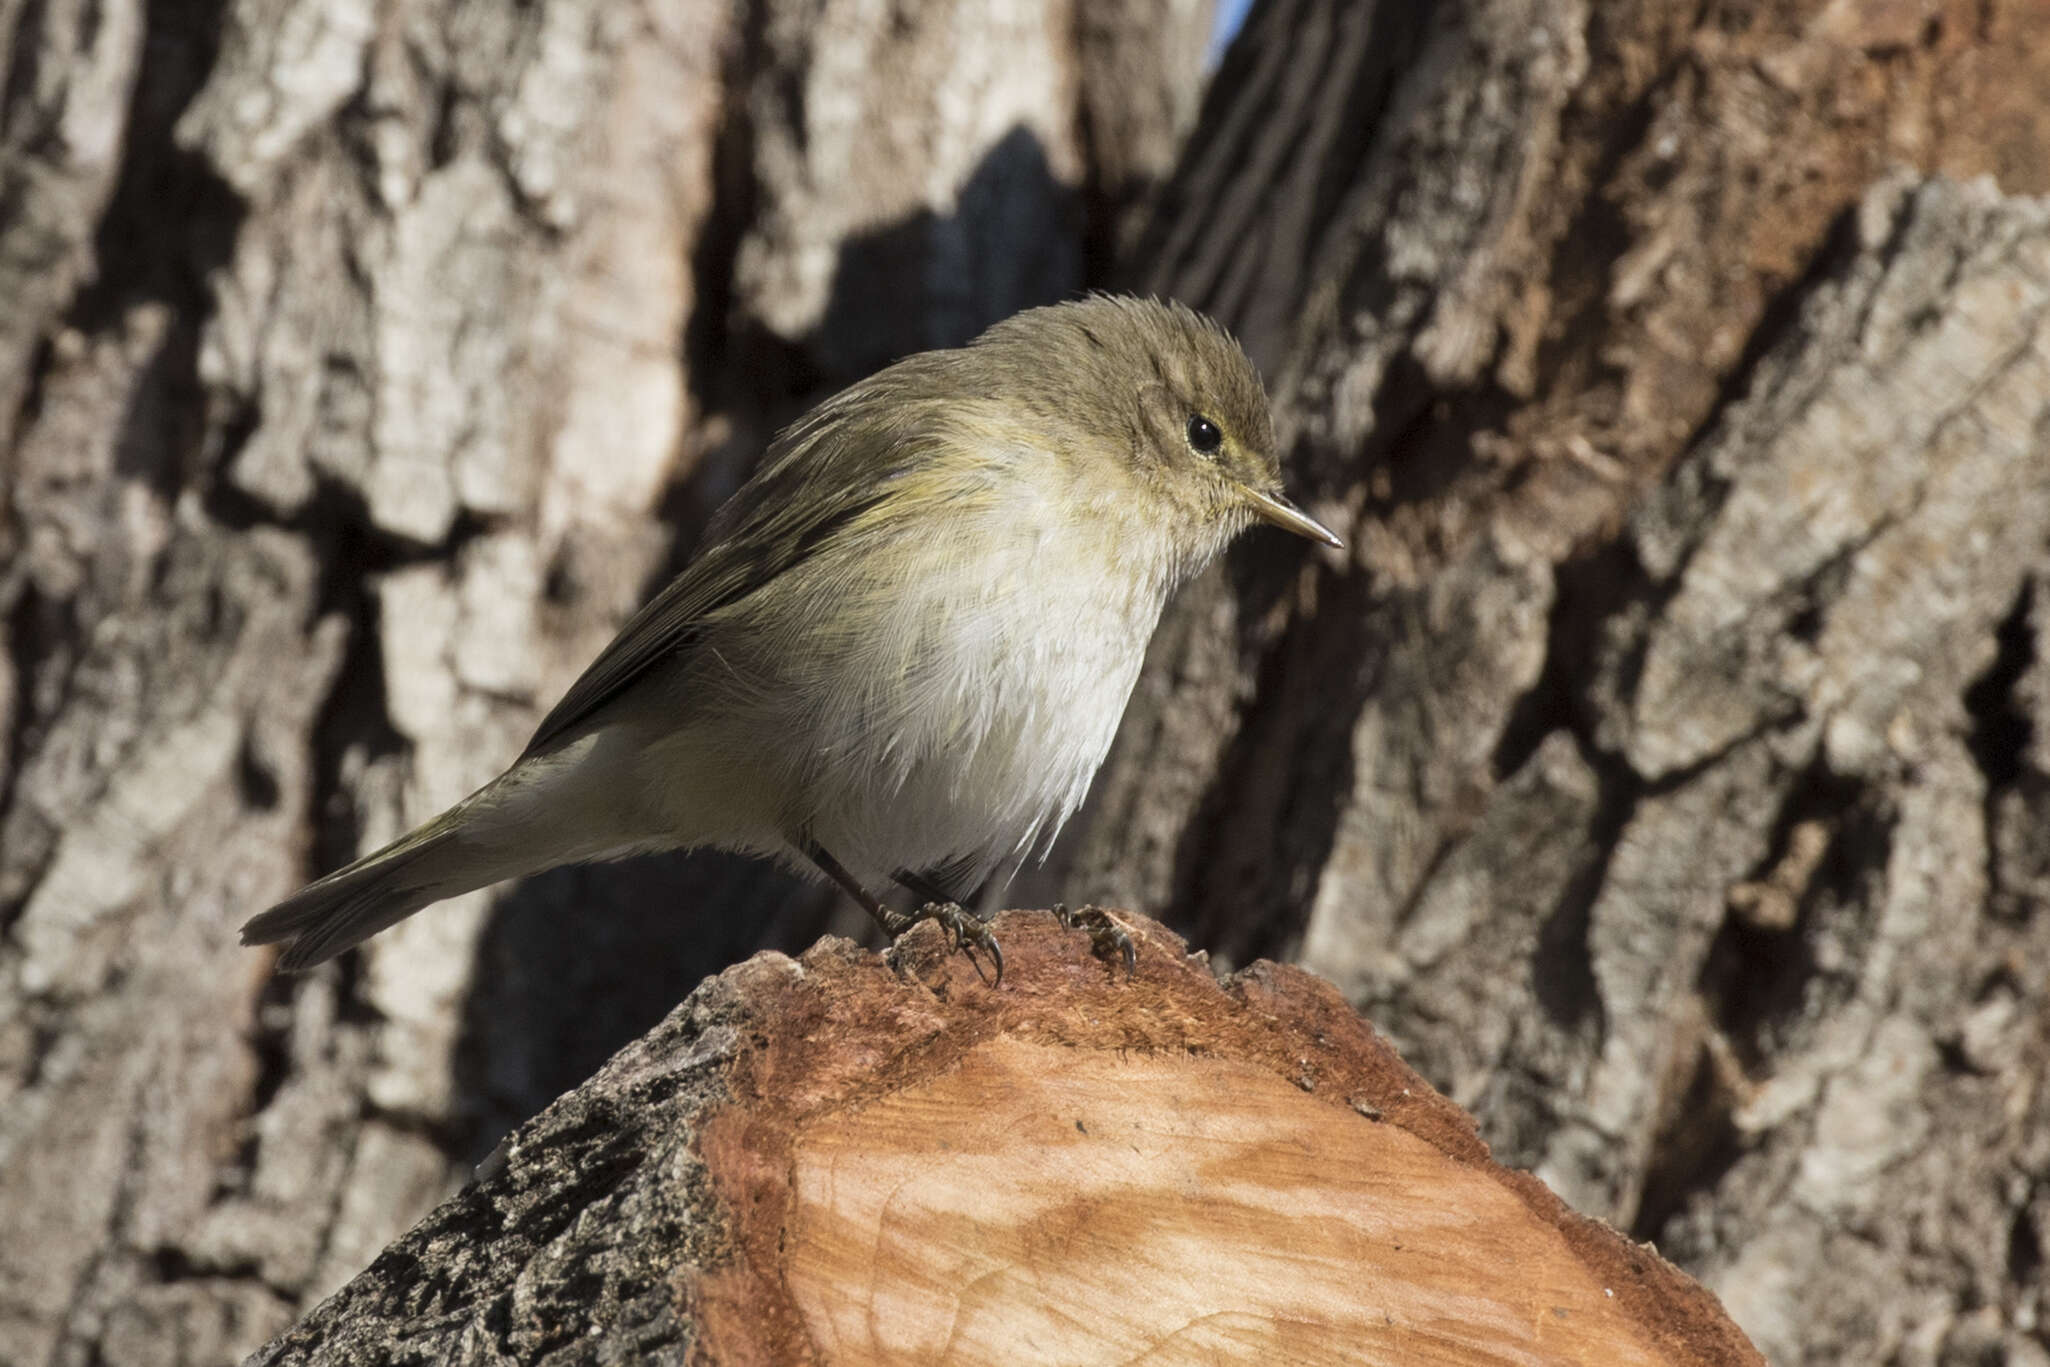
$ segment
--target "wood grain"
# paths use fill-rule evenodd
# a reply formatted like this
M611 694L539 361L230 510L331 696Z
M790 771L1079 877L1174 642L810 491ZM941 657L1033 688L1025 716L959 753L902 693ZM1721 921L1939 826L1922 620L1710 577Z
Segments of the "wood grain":
M1539 1182L1492 1161L1469 1116L1426 1085L1326 982L1264 962L1222 979L1158 922L1123 916L1139 950L1134 976L1089 957L1087 942L1044 912L1008 912L993 922L1008 964L1000 989L983 980L930 924L913 931L890 959L830 937L797 959L765 952L707 981L657 1027L515 1134L473 1182L390 1248L362 1275L258 1356L257 1364L407 1361L716 1364L720 1367L1133 1363L1630 1364L1759 1367L1762 1361L1711 1295L1651 1250L1571 1211Z
M929 927L902 942L895 973L871 956L820 945L789 975L750 978L751 1043L724 1073L725 1095L694 1140L739 1255L691 1280L701 1361L725 1363L1160 1363L1238 1361L1524 1364L1576 1362L1757 1364L1759 1359L1711 1297L1651 1251L1571 1212L1538 1181L1494 1163L1468 1115L1429 1088L1327 983L1288 967L1260 962L1222 982L1158 922L1126 915L1140 953L1133 978L1090 958L1080 937L1041 912L998 917L1008 972L995 991Z
M976 1364L1261 1361L1345 1364L1647 1364L1665 1362L1561 1237L1504 1188L1406 1131L1313 1096L1256 1065L1195 1055L1100 1053L1002 1037L976 1047L943 1076L809 1126L797 1140L788 1283L823 1358L842 1367L888 1363Z

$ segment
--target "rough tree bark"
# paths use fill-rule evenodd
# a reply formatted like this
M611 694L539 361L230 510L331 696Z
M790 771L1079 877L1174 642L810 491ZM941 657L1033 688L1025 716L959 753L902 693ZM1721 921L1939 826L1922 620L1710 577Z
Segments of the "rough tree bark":
M799 959L764 953L708 981L668 1018L513 1136L457 1198L445 1202L345 1288L251 1361L253 1367L308 1363L714 1363L732 1367L1272 1362L1303 1366L1758 1367L1760 1360L1714 1300L1654 1253L1571 1211L1532 1177L1493 1165L1464 1115L1403 1064L1328 983L1263 961L1223 982L1158 923L1131 918L1136 971L1092 961L1052 914L1012 912L995 922L1007 947L1005 983L992 988L934 926L902 941L890 964L842 939L825 939Z
M1293 480L1355 548L1314 564L1255 542L1177 605L1093 802L1045 886L1148 907L1231 960L1288 954L1337 981L1429 1079L1475 1111L1497 1153L1698 1272L1775 1362L2041 1362L2050 1157L2043 1074L2050 802L2045 338L2050 12L2027 0L1470 0L1462 5L1266 0L1227 59L1154 217L1142 212L1194 92L1197 7L1163 3L1001 30L930 3L871 20L857 5L104 4L0 2L0 450L7 476L0 778L0 1339L30 1361L212 1360L281 1326L446 1189L480 1143L579 1078L715 967L766 941L798 948L830 921L820 899L731 864L556 876L423 919L331 973L280 986L229 942L242 914L486 774L733 484L772 423L855 370L1076 284L1123 244L1122 280L1205 305L1242 331L1279 396Z
M216 1362L261 1342L350 1275L453 1185L490 1143L656 1021L704 976L763 944L808 944L837 914L823 895L738 861L551 877L440 909L334 972L283 983L233 941L236 923L301 880L421 818L491 774L742 476L768 431L812 399L901 352L962 340L1001 315L1073 292L1141 209L1196 111L1208 5L1188 0L987 9L939 3L471 3L467 0L0 0L0 627L9 664L0 687L0 1359L10 1362Z
M1438 1086L1474 1109L1498 1154L1697 1271L1775 1363L2041 1361L2050 1109L2045 1097L2050 695L2042 585L2050 566L2050 204L2026 197L2050 186L2050 11L2032 3L1502 3L1346 6L1304 0L1262 6L1225 67L1134 270L1239 326L1278 391L1296 474L1356 547L1307 569L1258 544L1181 602L1161 638L1064 878L1065 894L1173 910L1192 941L1235 959L1283 954L1332 977Z

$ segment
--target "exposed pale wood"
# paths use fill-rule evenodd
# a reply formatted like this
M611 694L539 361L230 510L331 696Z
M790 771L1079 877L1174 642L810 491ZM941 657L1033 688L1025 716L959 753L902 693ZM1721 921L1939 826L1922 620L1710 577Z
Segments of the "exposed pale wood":
M1199 1360L1214 1355L1296 1363L1573 1362L1650 1363L1662 1360L1552 1227L1537 1224L1512 1191L1471 1173L1406 1130L1340 1112L1263 1068L1204 1055L1095 1053L1003 1036L973 1048L949 1071L858 1110L810 1122L795 1143L786 1281L823 1359L836 1363Z
M1128 919L1141 951L1135 978L1088 957L1086 941L1043 913L1007 913L994 926L1006 946L1007 981L994 991L929 927L905 942L898 971L844 941L825 941L797 961L764 954L708 982L661 1026L513 1137L503 1160L259 1359L265 1364L379 1360L397 1351L456 1360L598 1361L628 1348L643 1360L760 1363L1086 1364L1245 1361L1416 1364L1747 1364L1759 1361L1711 1298L1649 1250L1570 1212L1532 1179L1494 1165L1466 1118L1398 1060L1326 984L1264 962L1222 984L1157 923Z

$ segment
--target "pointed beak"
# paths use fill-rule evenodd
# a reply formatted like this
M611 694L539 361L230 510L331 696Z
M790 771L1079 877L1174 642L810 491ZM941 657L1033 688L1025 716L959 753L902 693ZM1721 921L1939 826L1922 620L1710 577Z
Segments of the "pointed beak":
M1245 487L1244 492L1248 502L1260 519L1303 537L1333 548L1342 549L1344 544L1334 533L1282 496L1265 494Z

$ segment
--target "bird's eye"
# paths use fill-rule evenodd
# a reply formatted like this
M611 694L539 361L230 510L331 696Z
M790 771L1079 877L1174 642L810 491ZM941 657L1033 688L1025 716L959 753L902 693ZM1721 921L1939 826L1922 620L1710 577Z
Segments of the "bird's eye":
M1221 431L1216 424L1206 417L1198 414L1190 417L1186 431L1186 438L1191 448L1200 455L1213 456L1220 450L1223 439Z

